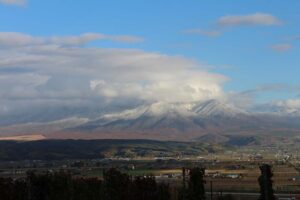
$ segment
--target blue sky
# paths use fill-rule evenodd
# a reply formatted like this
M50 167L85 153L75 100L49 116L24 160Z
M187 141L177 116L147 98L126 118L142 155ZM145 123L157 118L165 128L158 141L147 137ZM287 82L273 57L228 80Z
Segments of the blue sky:
M208 72L225 75L228 79L222 86L225 92L239 92L256 89L268 85L284 85L284 87L270 87L271 89L256 93L256 101L263 102L284 99L296 98L300 93L297 88L300 84L300 62L299 58L300 52L300 11L300 0L228 0L224 1L216 0L153 0L149 1L131 0L88 1L54 0L49 1L33 0L24 1L20 0L15 0L18 5L11 4L3 0L0 4L0 32L15 32L30 35L34 37L49 37L54 36L63 37L74 36L86 33L98 33L110 35L127 35L143 38L143 42L129 43L120 43L113 40L95 41L85 44L85 48L101 48L136 49L147 52L154 52L162 55L181 56L198 62L207 67ZM220 25L220 18L227 16L242 18L248 16L254 17L258 13L274 17L272 18L278 22L271 23L255 21L252 25L242 21L229 25ZM213 36L209 34L213 32L217 34Z

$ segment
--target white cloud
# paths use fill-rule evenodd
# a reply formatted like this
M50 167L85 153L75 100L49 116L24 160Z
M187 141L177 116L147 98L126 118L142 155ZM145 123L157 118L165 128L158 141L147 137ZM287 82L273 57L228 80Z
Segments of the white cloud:
M13 99L32 98L36 98L38 94L37 87L41 85L46 83L49 79L50 78L49 76L31 73L23 73L21 74L0 74L0 98L5 99Z
M82 102L101 105L105 102L126 102L145 101L149 102L158 101L172 102L177 101L199 101L214 98L223 98L222 84L227 80L225 76L207 71L205 67L193 60L180 56L172 56L132 49L114 49L77 46L92 40L108 36L90 34L68 37L38 37L17 33L0 33L0 100L0 106L9 110L24 106L28 109L37 104L47 106L47 102L55 102L56 106L60 101L62 105L74 105L74 102ZM109 39L131 41L131 39L119 37Z
M26 4L26 0L0 0L0 3L11 5L22 5Z
M284 43L286 44L280 44L272 45L271 47L274 51L281 52L286 52L293 48L294 47L290 44Z
M250 26L259 25L268 26L279 25L283 23L276 17L270 14L262 13L254 13L256 14L242 15L232 15L224 16L218 19L217 24L224 27L233 26Z
M294 109L299 110L300 108L300 99L291 99L287 100L274 102L277 106L286 107L290 109Z
M227 102L233 104L238 107L244 109L248 109L260 112L265 111L273 111L278 109L279 108L287 108L288 111L291 108L295 109L299 101L300 103L300 99L280 100L273 100L269 102L262 104L261 104L255 100L257 100L263 95L267 94L271 94L276 96L276 94L289 93L289 95L294 95L299 94L300 90L300 86L298 85L281 84L277 83L278 84L267 84L258 86L255 88L239 92L230 92L226 93L226 98Z
M252 93L242 92L227 92L226 95L225 99L226 103L233 105L238 108L245 110L248 110L250 108L254 105L254 95Z
M29 35L20 33L12 32L0 32L0 47L3 46L17 46L32 45L41 44L43 43L43 39L41 38L35 38Z
M258 106L258 110L265 110L277 113L284 114L294 114L298 115L299 114L300 106L300 99L289 99L285 100L281 100L273 101L263 105Z

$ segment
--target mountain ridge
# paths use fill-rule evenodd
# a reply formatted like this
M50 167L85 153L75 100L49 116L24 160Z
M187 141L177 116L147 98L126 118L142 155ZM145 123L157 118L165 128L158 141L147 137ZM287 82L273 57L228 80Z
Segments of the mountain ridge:
M169 138L173 140L194 140L208 134L220 135L219 139L225 134L247 135L248 134L258 134L262 132L269 133L276 131L290 132L295 133L300 132L300 124L298 120L300 119L297 115L286 116L286 114L281 114L269 112L253 112L247 111L237 108L232 105L216 100L210 100L202 102L178 103L157 102L117 112L106 113L94 118L89 118L73 117L45 123L29 123L0 127L0 136L7 136L27 134L41 134L48 138L55 138L59 137L66 138L100 138L98 139L118 138L161 139L166 140ZM205 139L214 139L209 137Z

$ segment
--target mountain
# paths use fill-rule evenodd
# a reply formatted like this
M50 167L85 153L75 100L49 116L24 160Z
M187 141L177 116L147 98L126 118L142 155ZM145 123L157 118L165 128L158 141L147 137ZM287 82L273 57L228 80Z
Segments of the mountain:
M143 136L143 138L151 139L178 140L191 140L209 132L219 133L231 128L239 129L244 125L245 127L253 123L257 123L252 115L242 110L215 100L205 101L207 102L185 103L166 103L158 102L153 104L141 106L134 109L127 110L120 112L107 114L76 127L69 129L70 132L87 132L89 136L99 133L103 136L105 132L105 138L116 135L120 138L133 138Z
M97 117L93 111L93 117L88 117L87 113L82 117L74 117L47 122L34 122L0 127L0 135L5 136L31 134L39 134L49 138L63 138L106 139L149 139L172 140L180 140L215 141L232 141L229 136L241 135L246 136L268 134L284 134L297 135L300 131L299 115L295 115L296 111L291 114L284 112L267 111L261 108L254 111L245 111L223 102L215 100L211 100L203 102L181 103L174 103L158 102L120 111L101 113Z
M202 103L162 103L160 102L136 108L137 109L128 110L118 113L106 114L95 120L89 122L78 127L84 130L115 130L142 131L140 132L149 131L170 132L168 131L177 132L187 132L198 131L207 127L208 123L217 124L223 121L233 120L239 121L249 115L245 112L214 100L213 100Z
M135 109L122 111L124 112L103 115L98 119L87 123L81 126L84 129L92 129L103 128L113 130L117 129L136 130L153 130L165 128L170 129L179 130L183 131L192 127L193 127L193 122L191 120L195 113L191 112L188 107L190 105L182 104L155 103L147 106L142 106Z

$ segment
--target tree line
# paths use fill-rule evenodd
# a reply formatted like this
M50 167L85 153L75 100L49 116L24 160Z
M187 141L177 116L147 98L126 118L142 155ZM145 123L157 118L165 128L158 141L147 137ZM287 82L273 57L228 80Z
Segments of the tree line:
M32 172L28 172L26 178L22 178L14 180L11 178L0 178L0 199L3 200L173 200L174 198L170 185L162 182L158 183L153 176L143 176L133 177L121 172L114 168L103 171L103 178L75 178L69 173L64 171L53 173L47 173L39 174ZM183 169L183 174L182 185L177 192L176 200L206 200L205 187L205 168L197 168L187 169ZM264 165L260 167L262 174L259 179L259 183L261 187L261 195L259 200L271 200L275 199L272 188L272 174L270 165ZM232 197L219 197L218 199L230 199Z
M169 185L164 183L157 183L153 176L143 176L134 178L113 168L103 172L103 179L93 178L74 178L70 173L61 171L62 172L53 173L37 174L30 171L25 178L13 180L12 178L0 178L0 199L3 200L170 200L170 194Z

